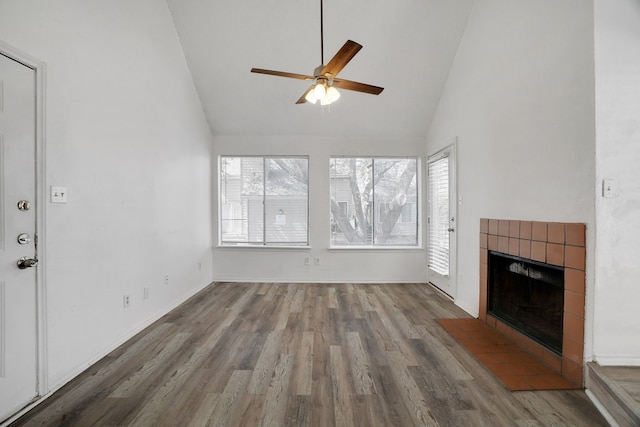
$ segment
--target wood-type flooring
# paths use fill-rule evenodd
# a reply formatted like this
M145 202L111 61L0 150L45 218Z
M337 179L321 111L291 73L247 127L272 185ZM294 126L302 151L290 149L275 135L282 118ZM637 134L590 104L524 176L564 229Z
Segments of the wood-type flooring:
M511 392L437 324L435 319L470 317L426 284L308 284L214 283L109 354L11 426L386 426L604 426L608 425L581 390Z

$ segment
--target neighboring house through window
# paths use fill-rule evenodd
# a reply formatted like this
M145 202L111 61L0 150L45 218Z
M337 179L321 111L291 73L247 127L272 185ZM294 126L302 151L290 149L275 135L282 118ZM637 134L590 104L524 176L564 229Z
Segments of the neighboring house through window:
M266 157L252 156L248 157L228 156L220 156L219 203L219 232L221 245L308 246L308 157L280 157L270 156Z

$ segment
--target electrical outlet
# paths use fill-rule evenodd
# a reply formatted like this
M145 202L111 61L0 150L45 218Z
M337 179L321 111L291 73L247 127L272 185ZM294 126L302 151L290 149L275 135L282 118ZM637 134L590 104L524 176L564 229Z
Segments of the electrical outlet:
M315 266L319 266L320 264L320 259L319 257L315 257L314 260L314 264Z
M126 294L124 295L123 296L123 308L128 308L130 304L130 295Z
M164 285L167 286L169 285L169 277L170 276L166 275L164 277Z
M310 264L310 259L309 257L305 257L304 260L304 264L305 266L309 266Z
M148 287L144 287L143 290L143 300L148 300L150 295L150 288Z

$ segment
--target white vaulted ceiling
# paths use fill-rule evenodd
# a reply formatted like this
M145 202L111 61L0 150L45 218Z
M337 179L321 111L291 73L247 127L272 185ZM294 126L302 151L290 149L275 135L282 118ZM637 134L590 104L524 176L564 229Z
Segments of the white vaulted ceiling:
M348 38L362 44L363 48L338 76L342 78L384 87L384 92L377 96L342 90L342 99L328 107L308 104L296 105L296 101L311 84L305 81L250 73L252 67L312 75L314 68L320 64L320 0L167 0L213 135L310 135L333 136L424 136L436 108L474 0L324 0L324 58L326 64Z

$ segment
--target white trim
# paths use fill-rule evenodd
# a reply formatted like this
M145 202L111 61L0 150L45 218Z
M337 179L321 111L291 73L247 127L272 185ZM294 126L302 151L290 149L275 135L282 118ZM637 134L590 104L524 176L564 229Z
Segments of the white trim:
M596 363L601 366L627 366L640 367L640 357L636 356L605 355L600 355L594 354L593 358Z
M46 67L43 62L34 58L20 50L9 45L0 40L0 53L34 70L35 74L36 98L36 120L35 124L36 152L36 233L38 237L38 256L39 262L36 271L36 291L37 305L36 309L37 323L37 390L39 396L43 396L48 390L47 328L46 319L46 258L45 254L46 224L46 187L45 162L46 132L45 119Z
M596 408L610 425L612 427L620 427L620 426L609 412L605 407L588 388L585 392L588 398L589 398Z

